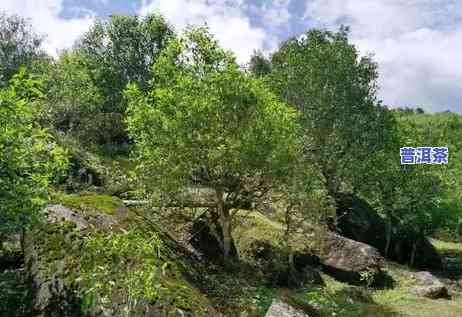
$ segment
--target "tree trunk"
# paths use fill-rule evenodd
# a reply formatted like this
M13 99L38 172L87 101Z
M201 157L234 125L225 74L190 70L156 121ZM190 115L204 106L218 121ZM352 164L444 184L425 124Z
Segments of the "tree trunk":
M384 251L384 257L387 258L388 256L391 240L392 227L391 214L390 216L387 212L387 228L386 239L386 243Z
M222 233L223 260L225 265L229 265L231 261L230 260L231 250L233 246L233 242L231 232L231 218L230 214L229 209L225 206L223 198L223 191L219 189L216 190L217 200L217 210Z
M22 254L25 254L25 241L26 231L24 227L22 227L20 233L20 246Z
M288 274L287 278L288 278L287 282L289 286L293 286L298 284L299 281L297 281L297 270L296 270L294 258L295 254L293 251L294 250L289 250L288 259Z
M410 266L412 267L414 265L415 259L416 248L417 246L416 242L413 242L412 247L410 262Z
M3 248L4 236L2 235L0 235L0 256L3 256Z

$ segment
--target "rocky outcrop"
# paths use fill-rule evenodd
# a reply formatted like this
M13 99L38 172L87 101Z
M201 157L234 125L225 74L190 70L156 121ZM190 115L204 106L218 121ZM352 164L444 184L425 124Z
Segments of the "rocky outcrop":
M444 284L437 278L430 273L425 271L421 272L417 272L411 275L416 280L417 286L410 287L410 292L415 295L421 297L425 297L433 299L444 298L449 298L448 290Z
M285 302L278 299L274 299L272 303L265 316L266 317L308 317L310 316L301 310L293 307Z
M324 267L326 272L340 280L355 284L358 284L364 280L365 274L369 274L370 283L374 283L381 275L381 270L384 260L377 249L366 244L346 238L335 233L327 232L324 239L319 255L320 260Z
M85 302L76 294L82 294L86 286L80 283L76 277L80 276L82 248L85 238L97 231L101 233L106 232L127 232L123 227L123 223L117 215L113 216L95 211L88 211L71 208L60 205L52 205L45 208L46 221L27 233L25 239L25 257L26 267L32 281L34 292L32 307L34 312L31 316L62 317L92 316L109 317L126 316L125 310L127 306L125 289L118 289L119 293L115 293L107 305ZM130 312L130 316L167 316L165 312L175 309L179 316L197 316L197 312L203 312L203 315L220 316L204 295L189 282L185 272L177 268L175 261L180 261L179 257L190 258L175 248L176 242L159 233L165 247L169 246L168 260L173 264L169 268L172 272L158 282L170 290L154 304L143 299L139 300L139 305ZM122 275L129 272L130 267L126 267L126 271L122 269ZM170 298L169 291L181 305ZM114 275L116 284L120 275ZM82 313L82 307L86 307L86 314ZM181 287L181 293L175 291Z
M387 225L381 216L365 201L351 194L339 194L336 199L337 205L337 227L340 234L351 239L365 243L377 248L382 255L385 255L387 229ZM410 264L413 251L415 252L413 266L420 269L441 269L442 265L442 261L440 256L429 240L424 236L410 229L402 227L398 225L393 225L389 249L387 257L400 263L406 264Z
M81 212L71 209L61 205L50 205L45 208L44 213L49 223L57 223L65 221L69 222L75 225L77 230L82 230L87 229L92 227L95 228L108 230L118 223L113 216L106 214L100 213L96 213L89 215L85 215Z
M81 316L80 301L75 295L72 289L65 279L65 267L63 259L66 252L70 252L69 247L73 230L83 230L88 228L90 224L82 215L79 215L72 210L60 205L54 205L47 207L44 211L47 222L31 231L27 232L25 236L25 246L24 255L27 270L31 278L34 290L34 295L32 303L33 311L35 312L34 316Z

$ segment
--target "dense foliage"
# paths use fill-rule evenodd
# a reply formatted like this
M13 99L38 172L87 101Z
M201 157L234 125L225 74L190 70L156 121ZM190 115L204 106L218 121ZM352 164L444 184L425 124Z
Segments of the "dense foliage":
M388 128L391 124L386 110L381 107L376 96L377 67L369 57L360 57L355 47L348 42L348 29L342 29L336 33L314 30L285 42L271 58L271 72L268 76L268 82L281 99L300 110L302 114L300 121L304 131L304 153L310 163L317 167L325 182L327 188L333 197L340 191L358 187L364 180L358 178L358 174L364 174L371 157L386 146L390 137Z
M421 173L426 173L428 178L433 178L432 187L424 184L419 185L421 191L418 200L420 204L429 202L428 195L435 183L439 184L440 189L437 195L433 196L433 206L426 208L427 213L432 211L433 217L427 221L427 225L431 225L433 229L444 227L460 234L462 229L462 216L461 212L462 190L461 173L462 169L461 162L461 153L462 117L456 113L445 112L447 113L429 114L418 113L416 114L408 114L410 113L397 114L398 121L400 128L403 132L403 145L409 145L416 144L448 147L449 151L449 164L442 166L424 166Z
M169 38L173 36L171 29L162 17L158 15L150 15L145 17L113 16L107 21L96 21L89 31L78 41L72 51L64 53L54 67L48 71L47 77L49 82L48 99L45 117L50 125L58 129L72 134L87 143L107 147L115 152L126 152L128 139L125 130L123 119L126 108L126 102L123 97L123 91L128 83L136 83L142 89L146 89L150 70Z
M34 67L35 62L39 60L46 59L46 55L41 46L43 38L34 32L26 20L21 17L15 15L9 16L4 13L0 12L0 88L7 86L9 80L18 72L20 67L23 66L30 68Z
M240 70L232 55L221 49L205 30L189 30L182 39L172 41L153 68L153 90L146 95L136 87L131 87L128 93L130 104L129 109L128 128L137 146L137 158L140 162L140 174L150 187L165 193L179 194L194 183L213 189L212 206L216 206L222 228L223 248L226 258L230 252L231 226L232 213L250 203L291 170L290 164L295 160L298 153L297 140L296 112L282 103L259 81L248 76Z
M66 166L66 157L62 149L55 144L48 133L34 122L34 112L39 111L40 99L43 95L40 90L40 82L26 75L23 68L10 82L8 87L0 90L0 223L0 238L8 234L18 234L19 230L36 220L40 209L46 201L48 186L58 172Z
M286 41L269 57L256 50L245 70L238 65L233 53L222 48L206 27L189 27L181 34L176 34L162 16L112 16L106 20L97 20L72 48L61 52L55 60L44 53L41 46L42 40L21 17L1 15L0 20L0 248L6 238L22 233L40 219L51 189L53 201L73 210L63 218L79 217L75 210L83 211L78 228L63 221L70 228L66 240L78 235L67 255L79 292L74 292L88 312L97 306L104 310L115 310L113 303L118 301L127 317L159 304L170 313L180 306L187 312L191 287L182 274L189 270L183 262L181 273L174 265L176 252L186 254L173 235L189 236L189 248L196 235L205 235L208 242L218 244L211 271L223 263L240 265L239 260L254 268L259 266L271 271L260 275L264 281L287 281L286 285L302 285L305 272L296 272L297 260L321 246L322 234L337 229L341 199L346 196L362 201L387 228L384 256L388 256L393 231L410 233L414 255L418 240L443 229L455 236L462 236L462 116L452 113L428 114L421 109L401 108L390 109L379 100L377 93L378 68L371 56L362 56L350 41L348 27L333 31L313 29ZM404 166L400 162L400 147L439 146L449 148L449 164ZM267 285L248 286L254 291L228 289L228 277L206 276L198 285L225 298L229 291L252 294L246 303L261 295L257 302L267 308L270 291ZM56 237L60 221L41 231L41 244L51 239L60 257L68 251ZM308 291L314 302L330 302L327 294ZM247 237L268 236L259 245ZM109 223L107 231L98 231L104 222ZM262 223L269 224L267 231L260 228Z

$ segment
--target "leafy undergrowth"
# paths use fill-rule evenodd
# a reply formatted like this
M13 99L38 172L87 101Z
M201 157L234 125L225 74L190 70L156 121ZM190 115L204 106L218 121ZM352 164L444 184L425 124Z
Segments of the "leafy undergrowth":
M29 316L29 312L31 299L31 295L29 285L24 270L21 266L20 268L10 269L0 271L0 317L6 317L10 316L23 317Z

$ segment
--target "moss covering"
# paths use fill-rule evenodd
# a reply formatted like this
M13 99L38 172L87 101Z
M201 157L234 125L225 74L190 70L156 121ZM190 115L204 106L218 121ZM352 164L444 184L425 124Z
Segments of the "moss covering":
M89 192L89 193L74 194L70 194L58 193L54 194L52 198L52 202L57 204L61 204L67 207L75 209L83 209L87 210L100 211L110 215L114 215L121 208L125 207L121 199L113 196L98 194Z
M155 262L142 262L146 259L140 256L140 251L155 242L148 237L153 236L153 232L147 232L144 244L131 239L131 229L127 227L108 231L102 231L92 227L80 231L73 222L65 221L60 221L55 223L43 223L37 226L29 238L28 249L29 258L33 264L32 272L40 286L44 282L41 297L50 298L51 303L56 294L48 294L46 283L55 279L59 279L67 289L75 296L73 309L83 309L87 312L95 307L96 300L82 295L90 293L90 289L96 287L85 282L85 276L102 276L103 278L98 285L107 285L109 280L114 287L116 298L110 301L115 303L115 317L120 315L116 312L124 307L123 299L128 297L128 290L125 286L121 288L127 277L132 278L136 274L140 276L150 276L153 270L165 272L157 276L152 286L161 291L153 298L147 297L140 302L140 306L133 311L131 316L139 316L144 315L143 308L148 302L152 309L161 311L169 316L175 316L177 308L194 316L203 316L212 315L216 312L210 300L185 278L184 274L180 271L174 258L181 259L181 255L177 254L167 246L161 248L160 252L150 252L151 258L155 258ZM84 197L83 201L92 203L96 200L98 208L92 207L96 212L101 210L101 195L61 195L64 199L63 205L75 208L75 213L86 216L88 211L80 209L82 202L80 198ZM143 298L146 287L140 284L140 289L131 288L131 292L137 292ZM88 244L98 237L103 243L92 247ZM116 208L111 199L105 208ZM99 271L103 267L107 269L107 274L98 275ZM46 309L59 309L47 304ZM117 240L120 245L113 245ZM140 237L144 237L142 231ZM92 259L97 260L94 264ZM96 298L102 294L98 293ZM90 248L94 253L89 252Z
M247 213L242 211L238 213L237 220L238 224L233 232L233 236L236 242L236 244L241 256L246 257L246 252L254 241L265 241L275 246L279 246L281 245L284 233L284 226L281 224L270 220L258 212Z

